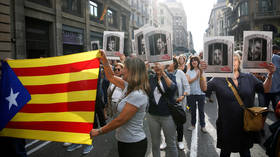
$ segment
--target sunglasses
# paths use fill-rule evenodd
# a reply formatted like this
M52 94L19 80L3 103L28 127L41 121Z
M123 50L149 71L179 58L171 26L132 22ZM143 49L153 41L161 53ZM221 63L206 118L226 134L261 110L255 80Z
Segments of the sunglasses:
M116 67L115 71L121 71L121 69L117 68Z

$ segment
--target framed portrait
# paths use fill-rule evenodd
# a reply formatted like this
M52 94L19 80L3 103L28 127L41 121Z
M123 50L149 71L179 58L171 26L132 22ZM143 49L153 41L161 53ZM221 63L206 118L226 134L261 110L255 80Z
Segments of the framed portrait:
M216 37L205 37L204 40L204 50L203 57L206 62L208 65L207 69L205 71L205 76L210 77L233 77L233 53L234 37L232 36L218 36Z
M172 54L173 56L172 48L171 33L167 31L162 29L156 28L157 29L153 29L149 30L145 33L144 34L146 50L147 58L150 63L159 62L164 62L172 60Z
M100 49L100 42L98 41L91 41L91 50L96 50Z
M145 44L144 31L141 29L137 30L134 31L135 47L135 52L138 58L142 59L143 60L147 60L146 49Z
M244 31L243 44L243 49L244 53L242 59L242 68L243 72L251 72L264 73L268 71L263 67L269 62L271 62L272 52L272 32L266 31Z
M121 54L123 54L124 46L124 32L120 32L104 31L103 42L103 47L108 58L111 59L118 59Z

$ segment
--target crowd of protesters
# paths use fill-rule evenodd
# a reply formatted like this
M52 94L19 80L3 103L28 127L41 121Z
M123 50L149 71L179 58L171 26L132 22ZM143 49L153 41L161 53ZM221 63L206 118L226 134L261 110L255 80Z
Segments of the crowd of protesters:
M160 63L156 63L150 64L139 59L135 56L131 56L127 59L122 58L122 63L115 63L111 66L104 52L101 49L101 59L104 67L105 77L110 81L110 85L107 91L107 104L105 108L108 115L113 114L113 120L106 125L98 129L93 129L90 133L91 137L100 135L116 129L116 138L118 142L119 157L131 156L137 154L137 156L145 156L147 148L147 139L143 127L143 121L146 113L147 121L151 137L152 151L153 157L160 157L160 150L165 149L166 157L174 157L178 156L178 150L184 149L183 138L183 124L176 124L172 117L167 104L170 101L181 105L184 110L190 105L191 125L188 129L190 131L194 129L196 125L196 108L198 108L200 129L203 133L207 133L207 127L204 114L205 94L215 92L217 98L218 110L218 117L216 122L217 132L217 147L221 149L220 157L229 157L232 152L239 152L241 157L251 157L250 149L260 134L247 132L243 128L243 111L228 85L226 78L212 78L207 80L204 76L204 70L208 68L206 62L202 60L202 56L191 56L187 58L181 55L173 58L173 62L165 66ZM241 61L241 57L238 52L233 54L234 77L228 79L238 91L246 107L252 107L255 103L255 93L264 95L264 102L259 102L259 106L268 106L270 101L272 101L272 107L276 112L276 105L280 99L280 58L279 47L274 46L272 61L265 67L268 72L261 81L255 74L247 73L242 73L240 66ZM160 136L162 130L164 138ZM279 149L279 146L274 148Z
M217 136L217 147L221 150L220 157L230 157L231 152L238 152L241 157L251 157L250 150L259 134L244 131L243 126L243 111L230 88L229 89L228 81L236 88L246 107L252 107L255 103L255 94L259 94L259 106L264 106L268 107L271 101L272 107L276 115L280 119L280 50L279 46L273 46L273 50L272 63L268 63L266 67L268 74L259 74L243 73L240 68L241 58L240 53L234 53L233 58L234 74L234 78L212 78L206 79L204 75L204 70L208 68L206 62L202 60L202 55L186 57L181 55L173 58L172 63L165 66L161 63L155 63L151 64L143 61L134 55L130 55L127 59L124 55L120 56L120 60L108 60L104 51L100 50L102 64L100 69L95 110L94 126L90 133L90 138L116 130L115 136L118 142L118 152L120 157L144 157L147 151L148 143L143 124L146 116L151 138L152 153L153 157L160 157L160 150L165 148L166 157L177 157L180 150L184 149L183 136L184 129L182 124L175 123L168 107L168 102L172 102L178 104L185 110L189 105L191 126L187 130L192 131L196 126L196 111L198 107L200 129L203 133L207 133L207 126L204 113L205 95L215 92L218 106L218 117L216 122ZM266 143L267 154L272 157L279 155L280 149L280 120L277 120L273 126L273 133ZM78 144L64 143L65 146L68 146L67 151L72 151L83 146ZM87 154L93 149L92 145L84 147L83 154ZM164 142L160 132L163 132L164 138Z

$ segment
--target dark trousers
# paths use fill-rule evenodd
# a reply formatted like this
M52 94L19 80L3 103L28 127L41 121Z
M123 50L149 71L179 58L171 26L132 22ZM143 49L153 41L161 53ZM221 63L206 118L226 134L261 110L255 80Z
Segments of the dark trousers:
M177 133L177 140L178 142L182 142L183 140L183 124L178 124L176 125L177 129L176 127Z
M145 139L138 142L132 143L126 143L118 141L118 149L119 157L145 157L145 156L147 149L147 138L145 138Z
M0 151L3 156L20 157L27 157L25 146L26 144L25 139L18 138L4 137L0 137Z
M94 120L94 124L93 128L98 128L98 122L99 120L100 125L99 123L100 127L101 127L107 124L106 123L104 112L102 105L103 104L98 104L98 102L96 102L95 109ZM97 118L98 116L98 121L97 122Z
M191 123L194 127L196 123L196 109L198 105L199 115L200 123L201 127L205 127L205 118L204 111L205 99L205 95L189 95L187 98L188 102L190 106L191 116Z
M264 107L268 107L271 100L272 103L272 106L274 110L275 111L277 103L278 103L279 100L280 102L280 92L276 93L265 93L264 96Z
M239 152L240 156L241 157L251 157L250 150L248 150L250 149ZM230 157L231 153L232 152L224 151L226 150L221 150L220 157Z

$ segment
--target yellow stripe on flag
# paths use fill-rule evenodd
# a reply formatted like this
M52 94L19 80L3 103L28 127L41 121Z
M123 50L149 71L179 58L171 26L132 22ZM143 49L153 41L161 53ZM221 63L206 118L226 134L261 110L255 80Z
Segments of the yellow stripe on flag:
M86 90L82 91L77 91L61 93L49 94L32 94L31 96L31 100L27 103L30 104L43 104L58 103L69 102L86 101L95 101L96 97L96 90Z
M61 132L53 131L46 131L34 130L16 129L5 128L0 132L0 136L5 136L19 138L34 139L51 141L64 142L75 143L91 145L92 143L92 138L91 140L88 132L88 134L78 133Z
M11 60L8 60L8 64L12 67L10 68L24 68L39 67L52 66L66 64L74 63L84 61L90 60L95 58L99 58L100 56L99 50L94 50L96 51L92 51L80 53L70 55L51 57L46 58L30 59Z
M24 113L18 112L12 119L11 121L16 122L30 122L30 121L34 122L43 121L52 121L69 122L84 122L93 123L93 120L94 112L57 112L39 113Z
M56 84L60 84L72 82L77 81L87 80L94 79L98 79L99 69L100 68L96 68L94 69L90 69L84 70L80 72L67 73L61 74L52 75L40 76L26 76L18 77L20 81L21 81L23 85L39 85Z

